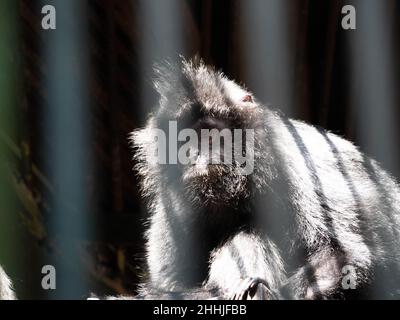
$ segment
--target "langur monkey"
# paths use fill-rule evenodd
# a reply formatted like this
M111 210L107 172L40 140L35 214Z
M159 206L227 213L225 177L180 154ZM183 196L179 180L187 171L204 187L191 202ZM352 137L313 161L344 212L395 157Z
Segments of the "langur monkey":
M399 261L400 191L398 183L372 159L363 154L353 143L325 130L287 117L278 110L257 100L252 93L213 68L205 65L199 58L175 64L167 63L156 67L155 88L160 96L159 104L148 120L145 128L134 131L132 135L136 171L142 179L142 193L147 202L150 214L146 234L146 253L149 278L142 286L140 297L146 299L193 299L202 298L243 299L330 299L399 298L400 280ZM169 135L170 122L176 123L177 133L188 128L198 132L204 129L253 130L253 143L245 146L243 151L253 163L252 172L243 174L243 164L234 160L229 164L208 162L220 149L203 156L203 152L209 151L195 145L187 147L188 153L194 154L192 163L161 163L149 160L158 150L152 132L159 129L166 133L167 143L178 137ZM186 143L178 138L177 146Z

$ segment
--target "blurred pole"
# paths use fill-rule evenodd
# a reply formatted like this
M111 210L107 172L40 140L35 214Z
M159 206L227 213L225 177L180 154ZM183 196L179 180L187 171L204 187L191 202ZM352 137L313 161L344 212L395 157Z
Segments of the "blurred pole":
M19 69L18 40L18 34L19 26L17 22L18 4L13 0L2 0L0 3L0 264L4 264L8 273L13 277L21 270L20 259L20 245L18 242L19 237L16 231L19 225L18 216L18 211L15 196L10 178L12 170L16 170L15 160L12 156L9 147L4 143L9 139L16 142L16 112L18 109L18 101L17 97Z
M251 0L242 2L240 12L244 15L241 22L244 32L242 36L243 42L241 47L245 58L244 63L244 69L248 71L245 81L248 86L262 103L267 103L276 106L288 116L293 115L294 101L294 66L290 56L293 49L290 44L289 37L289 24L291 18L289 14L290 1L274 0ZM294 219L286 203L281 206L275 206L277 195L287 195L289 191L283 180L276 180L271 187L276 193L260 198L256 208L258 217L270 232L275 233L276 239L279 245L285 246L288 237L286 233L290 228L290 222ZM279 151L274 156L279 157ZM268 215L266 215L266 208L268 208ZM286 198L282 196L282 201Z
M398 64L398 59L396 42L391 41L396 37L392 32L392 19L390 1L361 0L353 2L357 15L357 29L345 31L349 33L350 71L352 88L351 93L352 116L355 122L355 133L363 151L383 164L384 168L399 175L399 131L395 124L399 118L398 103L396 96L398 88L394 87L396 83L394 71ZM399 234L395 229L395 223L393 217L394 212L391 206L390 194L394 191L387 188L375 172L369 172L381 199L381 208L390 220L392 232L377 235L383 246L382 250L397 252L396 238ZM395 280L399 270L393 271L393 279L377 274L375 295L382 298L387 297L387 290ZM374 170L366 158L364 164L369 171Z
M294 70L294 61L290 58L290 54L295 49L290 46L289 35L289 29L290 17L289 13L290 1L283 0L251 0L241 2L240 12L243 17L241 23L243 30L241 50L243 51L244 59L244 70L248 70L245 76L248 87L252 89L260 100L265 103L270 103L276 105L285 113L289 115L292 113L294 98L293 82Z
M139 22L141 33L139 48L140 53L139 62L141 69L140 81L141 85L141 104L142 120L147 118L148 113L154 108L158 98L155 93L151 88L151 77L153 76L152 69L154 63L159 63L168 60L175 62L179 60L179 55L185 55L186 49L183 39L184 30L183 29L183 10L181 0L138 0L138 12L136 12Z
M159 98L158 94L152 87L151 82L154 74L152 69L155 63L158 64L168 61L173 64L178 63L181 59L179 55L185 56L187 47L184 41L184 29L182 0L139 0L138 10L137 15L141 32L141 36L139 45L140 55L141 74L139 79L141 86L141 120L147 119L149 113L156 108ZM196 243L193 234L186 236L184 241L182 241L182 230L184 230L180 220L175 217L168 217L171 213L166 210L167 220L176 222L171 224L171 235L172 239L181 250L190 254L195 254L195 249ZM184 279L189 279L197 277L196 270L188 270L186 267ZM169 207L169 195L180 191L174 190L164 192L169 194L163 198L165 207Z
M394 71L397 64L396 48L393 39L390 6L390 1L361 0L354 2L357 14L357 30L349 30L349 44L351 64L350 70L352 87L352 112L353 118L356 122L356 133L363 150L383 163L386 168L399 174L399 145L398 141L399 133L396 123L399 117L398 108L398 101L396 101L396 91L394 77Z
M88 275L84 272L81 259L82 242L77 240L90 238L91 225L87 192L88 186L90 144L89 119L89 89L88 36L86 2L79 0L57 0L53 1L43 1L43 5L53 5L56 9L56 30L41 30L44 41L43 55L48 67L48 71L44 86L48 94L48 99L43 112L45 130L42 134L45 145L48 145L46 160L46 166L50 179L54 185L54 193L49 196L51 212L49 230L50 238L56 240L56 247L59 252L59 259L56 263L57 281L57 289L53 292L49 292L49 297L59 299L84 298L90 292L87 286Z

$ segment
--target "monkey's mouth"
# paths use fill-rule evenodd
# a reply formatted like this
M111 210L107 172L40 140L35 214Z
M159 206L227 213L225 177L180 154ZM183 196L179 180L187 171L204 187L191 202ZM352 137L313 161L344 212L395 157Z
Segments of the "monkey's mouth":
M202 176L206 176L213 173L213 172L220 171L223 166L228 166L232 164L224 162L223 152L212 152L210 147L210 151L208 154L199 150L191 150L192 154L191 161L189 164L183 166L183 174L182 176L183 180L187 180L193 178Z

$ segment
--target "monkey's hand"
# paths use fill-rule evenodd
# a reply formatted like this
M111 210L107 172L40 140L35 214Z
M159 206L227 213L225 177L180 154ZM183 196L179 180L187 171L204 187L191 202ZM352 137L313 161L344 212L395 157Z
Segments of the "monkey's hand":
M240 280L239 284L237 288L234 292L230 299L233 300L265 300L274 299L275 297L274 293L269 287L266 281L260 278L252 278L251 277Z

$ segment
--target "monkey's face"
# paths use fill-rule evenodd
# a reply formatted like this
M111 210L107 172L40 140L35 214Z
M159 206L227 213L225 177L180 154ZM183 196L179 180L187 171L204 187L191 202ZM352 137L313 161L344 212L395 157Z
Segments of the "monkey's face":
M217 207L231 205L249 195L249 182L254 166L254 137L262 126L262 109L254 100L252 95L234 82L229 80L221 74L200 64L184 63L182 69L176 74L163 77L156 82L156 86L161 96L159 109L154 119L156 127L166 134L166 151L168 155L164 164L160 166L160 172L171 187L181 188L187 198L198 206L208 206Z

